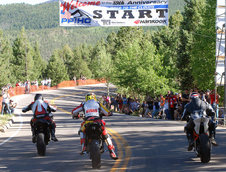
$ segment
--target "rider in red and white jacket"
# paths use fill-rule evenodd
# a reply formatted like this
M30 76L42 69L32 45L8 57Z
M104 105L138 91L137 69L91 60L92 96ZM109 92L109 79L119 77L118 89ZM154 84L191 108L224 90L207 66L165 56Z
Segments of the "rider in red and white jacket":
M82 151L81 154L82 154L86 151L85 136L85 121L89 120L93 120L103 124L102 127L102 132L103 138L104 138L109 150L111 158L115 160L118 159L118 158L114 150L114 146L110 137L105 128L105 121L100 118L100 112L101 112L106 116L112 115L111 114L111 112L107 109L100 103L96 101L96 97L95 94L91 93L93 94L87 94L86 97L86 102L81 103L79 106L72 110L72 114L73 118L79 118L79 112L81 112L83 111L85 117L83 122L81 123L80 136L81 143L82 147Z
M51 140L55 141L59 141L58 140L55 135L55 131L56 125L51 116L51 112L55 112L56 110L56 108L48 104L48 102L43 100L43 98L42 94L36 94L34 100L35 101L31 103L27 106L22 109L22 113L23 111L24 113L30 110L32 110L33 114L33 117L30 122L31 127L32 131L32 139L33 143L35 142L34 124L37 120L41 118L46 120L50 123L51 127L50 129L51 135Z

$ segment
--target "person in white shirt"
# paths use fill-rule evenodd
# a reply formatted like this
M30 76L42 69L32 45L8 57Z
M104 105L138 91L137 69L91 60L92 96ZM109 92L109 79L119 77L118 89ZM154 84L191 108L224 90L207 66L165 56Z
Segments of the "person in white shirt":
M6 108L6 112L7 114L11 114L11 112L9 106L10 100L10 96L8 92L8 90L3 90L3 94L2 95L3 99L2 102L2 106L1 115L5 114L4 113L4 109Z

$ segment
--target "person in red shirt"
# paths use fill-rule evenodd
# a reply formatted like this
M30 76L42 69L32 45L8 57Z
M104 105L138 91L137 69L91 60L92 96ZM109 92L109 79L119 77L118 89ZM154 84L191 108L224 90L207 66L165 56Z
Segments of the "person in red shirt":
M169 109L170 115L172 120L174 120L174 111L176 107L177 103L177 99L175 95L174 95L172 91L171 92L169 98L168 96Z
M218 118L219 112L218 108L219 104L219 101L220 95L216 93L216 97L215 94L215 90L212 90L210 94L211 104L216 113L216 118Z

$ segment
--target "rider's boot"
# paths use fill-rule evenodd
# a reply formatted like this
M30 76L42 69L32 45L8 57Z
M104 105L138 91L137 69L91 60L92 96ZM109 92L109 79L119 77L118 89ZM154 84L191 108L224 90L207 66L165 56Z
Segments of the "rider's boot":
M85 154L86 150L85 139L84 138L80 140L82 141L81 142L82 150L80 154L81 155Z
M110 157L115 160L119 159L118 158L118 156L116 155L114 146L109 135L107 133L106 137L107 135L106 141L105 139L110 155Z
M211 134L210 132L210 140L213 146L218 146L218 145L215 139L215 135L213 131Z
M193 135L187 132L186 135L187 133L188 145L189 143L187 150L190 151L192 150L194 145L194 141L192 136Z
M81 155L83 155L86 151L85 137L85 135L82 131L78 132L80 133L80 140L82 148L82 150L80 154Z
M218 145L215 139L216 128L216 124L213 122L209 124L209 135L210 133L209 137L211 142L213 146L218 146Z
M35 133L34 128L33 126L31 130L32 132L32 142L35 143L36 141Z
M55 142L59 141L58 140L55 135L55 128L54 128L52 129L51 130L51 140L53 140Z
M110 157L115 160L119 159L118 158L118 157L115 152L115 149L113 145L108 145L108 149L110 153Z

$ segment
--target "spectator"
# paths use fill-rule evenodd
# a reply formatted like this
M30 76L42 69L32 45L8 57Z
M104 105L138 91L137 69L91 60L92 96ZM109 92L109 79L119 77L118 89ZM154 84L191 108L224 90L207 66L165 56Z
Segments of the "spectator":
M139 110L139 102L138 104L137 100L133 99L129 100L132 102L130 102L129 111L129 115L130 115Z
M19 82L17 82L15 86L18 87L20 86Z
M166 117L166 119L171 119L170 113L169 110L169 105L168 98L166 98L165 101L164 107L164 111L165 115L162 115Z
M8 89L4 89L2 93L2 99L3 97L2 103L2 107L1 114L3 117L4 111L6 111L6 113L11 115L10 106L9 107L10 100L10 96L8 92Z
M133 100L130 96L127 101L127 108L125 113L130 115L131 109L131 104L133 101Z
M216 118L220 117L219 116L219 109L218 111L219 107L219 100L220 96L217 92L215 95L215 90L212 90L210 94L211 102L211 104L216 113Z
M190 102L190 96L189 98L190 94L188 90L189 89L186 89L184 93L182 95L182 107L184 110L185 105ZM182 109L182 111L183 111L183 110Z
M12 114L13 112L14 114L14 111L17 105L17 103L16 103L12 100L10 98L9 108Z
M37 91L38 89L38 81L36 80L35 79L34 84L36 88Z
M25 83L25 93L28 93L26 94L30 93L30 81L28 79Z
M119 109L120 113L122 113L123 101L121 95L118 97L118 101Z
M177 106L176 106L174 115L174 119L179 120L181 119L183 111L182 102L182 96L180 92L178 95L177 93Z
M204 96L205 100L203 101L205 101L210 104L211 104L210 90L208 88Z
M116 112L117 106L118 104L116 100L116 96L111 96L111 102L110 106L112 110L113 108L114 112ZM112 108L112 106L113 106L113 107Z
M48 87L51 87L51 79L49 78L46 82Z
M158 98L156 98L154 102L153 110L152 114L152 118L157 117L158 113L159 115L160 109L160 103Z
M144 116L147 117L152 117L153 106L153 102L150 98L148 101L147 99L147 106Z
M144 115L146 110L148 107L148 105L146 101L143 101L142 105L141 106L142 110L143 108L142 113L142 117L146 117Z
M105 94L104 96L103 94L100 102L106 107L107 105L106 98Z
M170 97L168 98L169 108L170 116L173 121L174 119L174 113L177 103L177 99L173 93L172 91L170 94Z
M111 108L110 105L111 101L110 103L110 96L106 96L106 98L107 106L106 106L109 110Z
M79 85L77 83L76 76L74 76L73 79L75 83L75 85Z
M171 91L168 91L167 95L165 97L168 99L170 97L171 93Z
M123 103L122 108L122 112L125 113L125 110L127 106L127 100L126 95L123 95L122 99Z
M165 111L164 107L165 103L165 99L161 93L160 98L160 115L164 120L165 118L165 116L164 109Z
M119 94L118 93L116 97L115 95L115 107L116 105L115 109L115 113L117 110L117 112L121 111L119 109L119 102L121 95Z

